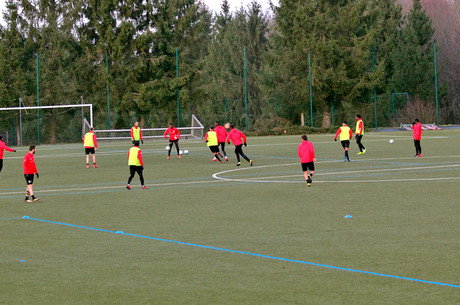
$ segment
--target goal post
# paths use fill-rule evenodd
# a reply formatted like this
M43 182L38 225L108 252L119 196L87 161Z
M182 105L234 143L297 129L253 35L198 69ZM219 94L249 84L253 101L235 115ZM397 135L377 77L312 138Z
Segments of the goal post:
M176 127L180 130L182 138L203 139L204 128L202 124L195 115L192 114L191 119L191 126L185 127ZM131 139L131 129L106 129L104 130L93 130L97 135L97 140L118 140ZM144 139L162 138L163 134L167 127L162 127L160 128L142 128L142 135Z
M27 114L27 110L58 109L63 109L66 111L72 108L81 108L81 131L83 132L85 129L85 124L93 125L93 104L86 104L80 103L82 104L53 105L41 106L30 106L8 107L0 107L0 113L5 112L14 111L18 111L17 119L18 117L17 130L17 145L23 145L23 114L24 110ZM85 107L89 109L89 122L85 119L84 111ZM38 139L39 137L40 130L38 127L36 131L38 134ZM41 118L35 118L38 120ZM20 100L20 105L22 103Z

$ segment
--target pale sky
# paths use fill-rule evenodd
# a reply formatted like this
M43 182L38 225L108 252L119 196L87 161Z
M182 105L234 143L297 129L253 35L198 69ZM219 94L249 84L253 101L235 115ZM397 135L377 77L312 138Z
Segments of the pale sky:
M233 12L242 6L247 9L248 4L250 4L252 0L228 0L230 7L231 11ZM221 10L221 6L222 0L200 0L203 2L215 13L219 12ZM269 10L269 4L270 0L257 0L258 3L262 6L262 10L266 12ZM5 0L0 0L0 12L3 12L5 5ZM3 25L3 14L0 14L0 21ZM278 5L278 0L272 0L272 2L276 5Z

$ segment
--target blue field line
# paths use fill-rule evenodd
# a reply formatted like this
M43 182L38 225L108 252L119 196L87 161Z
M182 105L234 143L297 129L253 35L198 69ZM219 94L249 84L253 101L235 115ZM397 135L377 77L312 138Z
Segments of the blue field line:
M90 230L95 231L122 235L152 240L165 242L189 246L213 250L246 255L276 260L309 265L332 269L352 272L373 275L383 277L398 279L417 282L428 284L458 288L460 288L460 285L431 281L423 280L414 278L392 275L367 271L348 268L335 266L316 263L279 257L260 254L242 251L228 249L190 243L172 240L127 233L120 230L118 231L114 231L71 224L40 219L32 218L28 216L23 216L23 219L25 219L54 224Z

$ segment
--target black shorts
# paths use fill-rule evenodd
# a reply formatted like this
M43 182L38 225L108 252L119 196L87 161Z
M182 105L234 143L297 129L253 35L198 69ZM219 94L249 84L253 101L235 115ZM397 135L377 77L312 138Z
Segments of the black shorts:
M310 171L314 171L315 169L314 162L310 162L306 163L301 163L302 169L304 172L308 170L309 169Z
M25 179L27 183L27 185L32 185L34 180L34 174L24 174Z
M348 140L344 140L346 141L341 141L342 146L345 150L345 148L349 148L350 144L350 141Z
M94 154L95 154L95 148L93 147L91 148L85 148L85 152L87 156L89 153Z
M211 152L216 153L220 152L219 151L219 149L217 145L215 146L209 146L209 147L211 151Z

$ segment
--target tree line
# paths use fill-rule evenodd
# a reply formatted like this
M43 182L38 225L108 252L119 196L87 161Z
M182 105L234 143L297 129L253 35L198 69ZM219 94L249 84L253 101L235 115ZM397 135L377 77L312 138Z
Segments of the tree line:
M125 128L138 119L142 126L165 126L169 121L185 123L188 115L194 113L207 125L215 120L230 121L243 128L247 119L250 130L270 128L276 125L300 124L304 112L307 125L327 127L360 112L367 121L387 126L414 114L414 109L424 109L422 120L433 122L435 118L435 98L434 44L436 36L432 21L419 0L414 0L407 10L401 1L357 0L282 0L267 13L256 0L232 13L227 0L223 0L220 13L214 14L198 0L7 0L3 14L5 25L0 28L0 103L2 107L16 106L19 98L27 105L35 105L39 94L40 105L73 104L83 97L85 102L94 104L96 128ZM460 106L458 90L442 76L446 67L439 67L439 99L442 123L457 123ZM43 127L53 134L58 119L52 112ZM409 102L393 94L405 92L410 96ZM37 93L37 74L41 91ZM449 63L444 57L440 62ZM444 50L440 56L448 56Z

